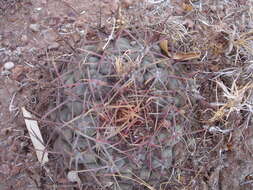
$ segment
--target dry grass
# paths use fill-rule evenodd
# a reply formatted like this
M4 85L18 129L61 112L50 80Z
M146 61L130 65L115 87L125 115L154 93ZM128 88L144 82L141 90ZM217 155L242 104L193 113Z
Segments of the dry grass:
M119 8L114 17L108 20L104 28L107 38L102 35L99 29L89 29L81 42L74 44L78 49L69 56L61 52L56 57L53 52L44 56L54 69L49 69L55 79L51 81L55 86L41 86L39 80L33 81L39 88L40 92L47 91L48 87L55 89L54 93L48 95L54 103L50 103L55 107L47 111L44 115L36 114L44 125L51 123L56 129L49 129L49 150L54 144L55 130L64 139L67 147L51 152L55 159L62 159L59 168L50 167L58 171L50 176L56 181L67 176L67 170L73 170L79 174L83 184L79 183L79 188L85 189L85 184L90 184L93 188L110 189L123 189L122 185L136 186L140 189L160 190L173 189L217 189L217 181L223 179L226 184L229 175L222 173L224 159L223 152L230 154L239 151L232 144L244 147L244 143L237 139L244 139L244 130L248 130L252 124L251 118L253 113L252 50L252 30L249 25L252 21L252 3L247 1L240 3L236 1L186 1L182 4L175 0L170 3L166 0L158 3L139 2L129 9ZM70 119L64 120L49 121L49 116L55 113L59 114L70 101L82 101L82 113L74 115L73 111ZM91 55L99 56L100 65L107 61L112 71L101 78L92 78L91 63L86 63L86 58ZM135 59L130 57L131 49L120 52L113 49L117 39L124 37L139 45L136 51L137 55ZM96 129L89 134L76 126L76 122L83 117L89 117ZM71 72L83 75L81 80L66 85L63 80ZM160 73L151 69L155 66L169 72L167 81L157 77ZM76 95L73 88L79 85L86 85L86 91L81 95ZM94 51L82 49L81 45L85 43L100 46ZM149 72L151 77L141 84L135 76L142 76ZM83 163L85 155L93 156L94 164ZM165 54L156 49L161 42L167 46ZM152 58L148 65L141 65L147 55ZM79 61L81 54L88 54L84 61ZM169 153L167 147L170 147L172 158L166 157ZM169 86L171 80L178 85ZM149 172L142 174L142 167ZM39 108L34 112L40 112L43 108ZM104 77L109 80L103 82ZM89 183L94 180L94 185ZM156 158L158 163L153 162ZM71 138L66 138L70 134Z

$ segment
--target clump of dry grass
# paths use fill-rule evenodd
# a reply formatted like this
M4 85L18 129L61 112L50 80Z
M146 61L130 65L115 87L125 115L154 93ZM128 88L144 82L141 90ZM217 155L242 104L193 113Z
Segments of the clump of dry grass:
M116 96L108 102L106 102L102 113L99 113L100 119L103 127L104 133L106 138L108 138L118 135L129 143L137 146L142 143L159 128L154 124L159 122L153 115L157 114L154 102L154 97L150 96L148 92L137 90L130 90L132 86L128 86L127 89L119 89L126 92L120 92L120 95ZM109 129L106 128L109 127Z
M214 116L208 121L213 122L220 119L224 117L228 118L231 112L236 111L234 112L240 113L240 111L244 111L248 112L252 114L252 104L251 106L252 90L253 84L250 82L246 84L242 87L237 87L236 85L237 79L234 79L231 88L226 87L222 82L216 81L218 85L223 89L224 95L223 95L226 99L226 103L222 103L218 102L214 104L217 104L215 105L222 106L214 115Z

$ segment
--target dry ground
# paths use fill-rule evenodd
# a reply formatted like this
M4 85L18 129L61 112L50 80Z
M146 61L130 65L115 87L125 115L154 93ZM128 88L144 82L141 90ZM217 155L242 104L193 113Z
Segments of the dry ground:
M239 190L252 189L253 171L252 159L253 143L253 90L253 56L252 29L253 6L251 1L243 0L220 1L210 0L167 0L161 1L95 0L0 0L0 142L0 189L148 189L164 190L168 189ZM49 153L49 163L42 167L38 161L20 109L23 105L31 112L38 122ZM79 119L83 119L81 127L96 126L95 130L79 128ZM71 179L68 174L78 174L78 178ZM8 68L7 62L15 63L12 67ZM78 89L82 89L80 95Z

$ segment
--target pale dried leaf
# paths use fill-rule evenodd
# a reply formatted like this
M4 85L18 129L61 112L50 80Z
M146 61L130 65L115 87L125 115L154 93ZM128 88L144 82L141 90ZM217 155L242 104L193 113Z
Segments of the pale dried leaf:
M176 53L173 55L173 59L177 60L184 61L195 59L196 59L200 58L201 54L198 52L190 52L188 53Z
M161 49L167 56L171 57L171 55L168 48L168 40L162 40L159 44L159 45Z
M121 74L125 71L124 70L121 58L119 57L117 57L115 62L115 66L117 74Z
M31 118L31 119L25 119L25 123L34 147L35 148L37 157L40 163L43 165L47 162L48 162L48 154L45 149L44 143L40 130L38 126L38 122L37 121L32 119L32 116L23 106L22 108L23 116L26 118Z

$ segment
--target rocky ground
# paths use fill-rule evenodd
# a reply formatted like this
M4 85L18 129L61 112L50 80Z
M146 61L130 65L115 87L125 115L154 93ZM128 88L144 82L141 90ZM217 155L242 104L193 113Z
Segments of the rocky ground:
M0 189L113 189L132 190L143 189L156 190L197 189L204 190L251 189L253 176L252 157L253 146L252 137L253 90L252 37L252 2L245 0L236 1L164 0L159 1L101 0L55 0L1 0L0 5L0 134L1 142ZM49 157L49 162L42 166L36 157L35 150L25 125L21 107L25 107L38 122Z

